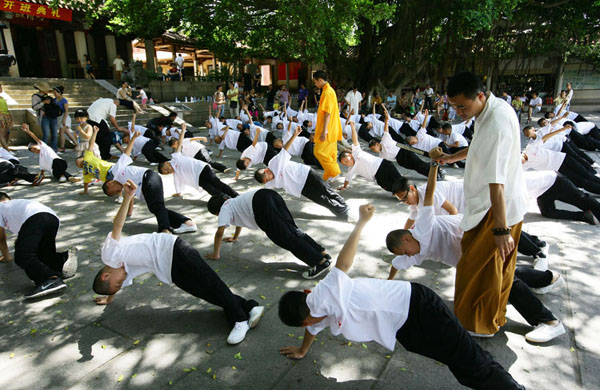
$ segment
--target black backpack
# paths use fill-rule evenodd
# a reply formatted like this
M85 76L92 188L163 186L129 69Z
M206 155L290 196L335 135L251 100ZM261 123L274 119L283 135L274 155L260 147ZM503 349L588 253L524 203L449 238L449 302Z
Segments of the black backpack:
M53 100L50 103L44 104L43 109L44 112L46 117L51 118L57 118L61 115L62 115L63 111L59 105Z

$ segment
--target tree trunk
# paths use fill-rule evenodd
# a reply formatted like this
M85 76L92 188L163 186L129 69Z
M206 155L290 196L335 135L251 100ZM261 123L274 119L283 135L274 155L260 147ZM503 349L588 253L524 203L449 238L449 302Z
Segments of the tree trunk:
M156 65L155 58L156 56L154 44L152 39L145 39L144 45L145 43L146 61L146 66L147 70L152 72L156 72Z
M559 95L562 88L563 79L564 73L564 67L565 63L564 58L562 55L560 58L559 56L559 63L556 74L556 80L554 90L554 97L558 96Z

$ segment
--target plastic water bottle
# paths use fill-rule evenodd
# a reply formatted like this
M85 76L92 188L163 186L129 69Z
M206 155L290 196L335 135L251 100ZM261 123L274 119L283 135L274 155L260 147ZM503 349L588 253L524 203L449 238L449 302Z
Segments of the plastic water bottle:
M175 103L179 103L180 102L177 96L175 99Z
M186 103L188 103L188 98L189 97L185 96L184 101Z

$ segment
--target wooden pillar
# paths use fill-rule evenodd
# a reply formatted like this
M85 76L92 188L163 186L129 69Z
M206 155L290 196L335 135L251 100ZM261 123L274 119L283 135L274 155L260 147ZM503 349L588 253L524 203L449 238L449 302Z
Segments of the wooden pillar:
M145 44L146 60L146 66L148 71L150 71L155 72L157 68L156 67L156 63L155 59L156 55L153 40L151 39L145 39L144 44Z

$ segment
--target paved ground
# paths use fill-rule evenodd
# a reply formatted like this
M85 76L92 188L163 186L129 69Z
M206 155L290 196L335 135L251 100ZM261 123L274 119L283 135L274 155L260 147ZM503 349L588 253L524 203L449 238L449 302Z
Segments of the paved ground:
M58 246L78 245L81 249L79 270L62 295L30 303L23 302L22 296L33 286L22 270L14 264L0 264L0 389L86 389L141 388L212 389L235 388L269 389L350 388L456 389L461 387L444 365L407 352L400 346L391 352L374 343L353 343L324 331L304 360L295 362L278 355L278 348L289 344L300 345L303 330L284 326L277 317L277 300L288 289L312 288L316 282L303 280L299 275L305 266L288 253L272 244L263 233L245 230L237 244L224 244L221 260L209 263L236 293L256 300L267 307L267 312L257 328L249 332L245 341L237 346L229 346L225 342L229 329L220 310L148 275L136 279L134 285L120 292L112 305L104 307L94 305L91 282L100 265L100 247L119 206L92 187L90 196L81 197L79 185L61 184L47 180L39 187L18 186L5 189L13 198L37 199L54 208L62 220ZM523 226L530 233L538 235L551 244L550 266L565 276L566 283L561 290L539 297L568 328L567 334L545 345L532 345L522 337L532 328L509 306L509 322L493 339L480 341L518 380L533 389L599 389L600 343L597 333L600 329L600 272L597 267L598 227L576 222L568 223L542 219L533 204ZM386 232L403 225L408 210L375 185L358 178L343 195L355 211L361 203L373 202L378 211L365 231L351 275L386 278L392 256L385 250ZM319 241L333 254L338 253L352 225L336 221L328 211L311 203L284 195L298 225ZM181 199L167 199L168 206L192 217L199 227L199 233L184 235L186 239L204 254L210 250L217 220L206 211L207 196L188 195ZM452 306L454 269L427 261L423 266L399 273L399 278L422 283L432 288ZM134 215L125 225L127 235L155 230L155 220L142 203L138 204ZM247 172L240 181L233 183L232 173L223 177L239 191L258 185ZM26 150L18 149L24 165L37 168L37 161ZM462 176L462 170L448 169L451 180ZM230 167L238 154L228 151L225 158ZM172 182L166 177L166 194L172 193ZM408 173L419 184L425 180L414 173ZM530 264L531 259L519 258L519 264Z

